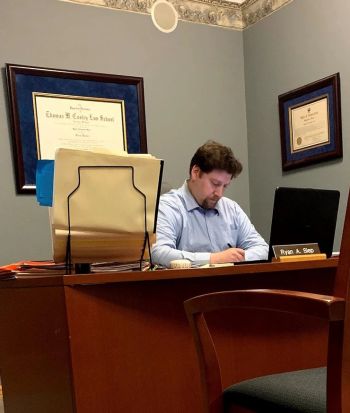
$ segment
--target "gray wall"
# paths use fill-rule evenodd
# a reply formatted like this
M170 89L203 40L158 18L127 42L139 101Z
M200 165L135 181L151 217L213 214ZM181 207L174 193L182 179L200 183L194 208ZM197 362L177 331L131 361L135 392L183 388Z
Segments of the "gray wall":
M194 150L206 139L215 138L233 147L245 167L244 172L231 187L227 195L236 199L251 216L257 228L268 240L271 217L273 193L275 186L295 186L336 188L341 191L341 204L335 248L338 249L348 186L349 166L349 123L347 116L349 105L350 62L348 55L350 40L348 25L350 6L348 0L337 0L331 4L326 0L297 0L243 32L233 31L181 22L174 33L167 35L155 29L149 16L76 5L52 0L0 0L0 68L7 62L37 66L138 76L144 77L146 115L149 152L165 160L165 181L171 186L180 186L186 176L189 160ZM281 169L280 141L278 111L278 95L336 72L340 72L342 101L344 158L284 173ZM47 209L37 206L34 196L17 196L15 190L5 83L3 75L3 87L0 91L0 186L1 200L0 227L3 239L0 252L0 264L20 259L50 258L51 252Z
M346 199L349 187L350 154L349 131L350 125L349 121L350 77L350 61L349 57L350 35L349 26L350 4L349 0L336 0L332 2L325 0L295 0L291 4L253 26L244 32L244 48L249 161L251 213L254 221L265 237L269 237L274 187L279 186L296 186L340 189L341 193L341 203L335 245L335 249L339 248ZM335 160L283 173L281 169L280 134L279 130L278 95L330 75L340 71L341 89L343 147L344 155L342 160Z
M51 0L0 0L0 67L4 68L5 62L36 66L144 77L146 116L149 152L165 160L165 173L164 180L172 186L179 186L187 176L188 165L193 151L208 138L215 138L232 147L245 166L245 170L227 194L233 197L249 212L249 194L243 51L243 37L241 32L224 30L217 28L180 22L175 32L167 35L160 32L153 26L150 16L77 5ZM3 87L0 91L0 192L1 200L0 227L2 238L0 253L0 265L20 259L45 259L51 257L50 235L47 209L38 206L33 196L16 195L10 140L10 130L4 77L2 73Z

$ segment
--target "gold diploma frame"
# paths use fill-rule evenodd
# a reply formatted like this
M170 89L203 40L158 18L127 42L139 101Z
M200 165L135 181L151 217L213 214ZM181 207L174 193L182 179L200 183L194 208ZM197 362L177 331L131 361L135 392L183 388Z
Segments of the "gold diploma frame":
M282 165L282 169L285 171L336 158L342 158L341 112L340 99L340 79L339 72L335 74L289 92L279 96L280 135L281 139Z
M12 129L12 137L17 193L36 193L36 168L38 160L53 160L56 149L62 147L70 149L119 151L124 149L129 153L147 153L147 145L144 103L143 78L108 74L62 70L6 64L6 73Z

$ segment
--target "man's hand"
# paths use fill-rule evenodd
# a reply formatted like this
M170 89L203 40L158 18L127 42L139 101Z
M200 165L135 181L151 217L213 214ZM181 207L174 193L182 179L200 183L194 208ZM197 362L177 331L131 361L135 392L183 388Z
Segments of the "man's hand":
M229 249L219 252L215 253L211 253L210 260L210 264L217 264L233 262L244 261L245 257L245 252L243 249L239 248L229 248Z

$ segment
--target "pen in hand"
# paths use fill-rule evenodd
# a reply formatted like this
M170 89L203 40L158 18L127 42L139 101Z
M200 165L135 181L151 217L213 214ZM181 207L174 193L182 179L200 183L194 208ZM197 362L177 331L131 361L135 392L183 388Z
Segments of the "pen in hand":
M234 254L232 257L233 259L231 260L235 262L240 261L244 261L244 256L245 256L244 252L245 251L240 248L234 248L228 241L227 245L229 248L233 248L235 249Z

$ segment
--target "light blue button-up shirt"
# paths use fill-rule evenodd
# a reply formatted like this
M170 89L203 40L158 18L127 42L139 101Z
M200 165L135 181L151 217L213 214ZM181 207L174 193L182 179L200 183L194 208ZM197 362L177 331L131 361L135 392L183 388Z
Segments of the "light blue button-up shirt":
M186 181L183 186L160 197L157 225L157 241L152 247L152 259L154 263L169 267L172 260L189 259L194 266L210 263L210 253L222 251L228 248L228 244L245 250L245 261L267 259L268 253L268 245L256 230L245 213L237 203L223 196L218 202L215 209L205 209L199 206L188 189Z

